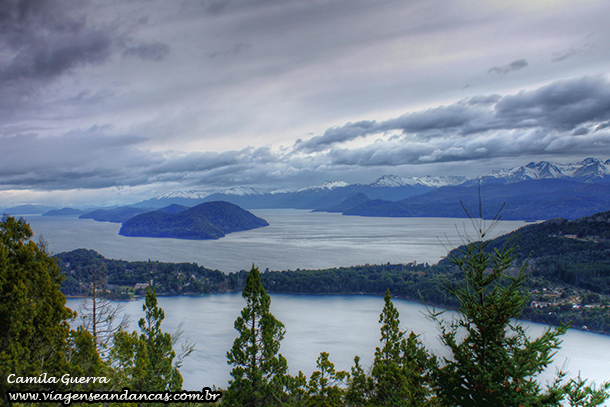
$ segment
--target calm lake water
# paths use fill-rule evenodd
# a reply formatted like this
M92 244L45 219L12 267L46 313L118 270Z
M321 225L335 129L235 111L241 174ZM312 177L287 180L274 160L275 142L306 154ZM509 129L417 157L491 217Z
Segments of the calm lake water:
M37 238L42 235L54 253L81 248L94 249L106 257L127 260L155 260L171 262L194 262L209 268L230 272L250 268L253 262L262 270L312 269L363 264L422 262L434 263L447 254L448 249L461 243L460 235L472 234L470 221L462 219L432 218L366 218L293 210L252 210L255 214L267 220L271 226L250 231L235 233L217 241L193 241L169 239L135 238L118 236L120 225L66 217L27 216ZM364 367L370 366L380 336L378 319L383 306L383 298L372 296L326 296L272 295L272 313L286 325L286 335L280 351L287 358L292 375L301 370L308 376L315 370L316 359L321 351L330 352L330 359L338 369L349 370L355 355L360 355ZM204 386L226 386L231 367L226 363L226 352L230 349L236 334L233 324L245 304L239 292L192 297L159 297L159 303L166 313L163 329L173 334L181 321L185 320L184 332L196 345L196 351L185 362L181 369L185 389L199 389ZM542 383L552 380L555 370L562 367L573 377L579 373L599 383L610 379L610 337L570 329L554 362L541 378ZM395 299L401 318L401 329L416 332L428 348L436 354L443 355L436 325L427 319L425 306L411 302ZM137 329L137 319L143 316L141 300L124 303L125 311L133 317L131 329ZM524 222L509 221L500 223L489 236L497 236L523 226ZM545 330L545 325L525 323L532 336L538 336ZM79 300L70 299L67 306L78 310Z
M57 253L82 248L93 249L108 258L128 260L156 260L168 262L195 262L205 267L230 272L244 269L249 270L254 262L261 270L316 269L367 264L424 262L435 263L447 254L448 249L461 245L460 234L473 233L468 219L436 218L376 218L343 216L339 214L313 213L303 210L278 210L251 210L254 214L267 220L271 226L230 234L221 239L200 241L160 238L125 237L118 235L120 224L79 219L75 217L55 217L27 216L37 238L41 236L48 241L50 251ZM505 221L497 225L492 236L508 233L526 224L521 221Z
M271 311L286 326L286 334L279 351L287 359L291 374L296 374L300 370L308 376L316 369L316 360L321 352L329 352L331 361L338 370L350 370L355 355L360 355L362 365L365 369L371 366L376 348L379 344L380 332L379 315L383 307L383 298L374 296L321 296L272 294ZM214 385L225 387L230 377L231 366L227 365L226 352L230 350L237 333L233 325L245 303L239 292L191 297L159 297L159 305L165 310L166 318L162 327L166 332L174 333L181 321L185 321L184 328L184 338L189 337L196 345L196 351L187 359L180 370L184 379L184 388L193 390ZM571 329L564 337L563 345L554 358L554 363L539 377L542 385L552 381L557 370L561 368L569 372L569 377L576 377L580 371L582 376L598 383L610 380L610 337ZM394 303L400 314L401 330L417 332L426 348L438 356L449 356L438 339L438 326L427 318L427 309L421 304L394 298ZM143 316L142 306L143 300L124 302L126 312L132 316L130 330L137 329L137 320ZM524 322L531 337L539 337L547 327L541 324ZM71 298L68 303L69 308L78 309L81 300ZM455 314L447 313L447 320Z

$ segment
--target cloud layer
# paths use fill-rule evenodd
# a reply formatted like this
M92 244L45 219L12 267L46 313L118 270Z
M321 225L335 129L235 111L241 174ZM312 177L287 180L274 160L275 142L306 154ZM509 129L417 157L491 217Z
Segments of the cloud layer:
M175 189L205 189L244 185L281 185L298 187L340 177L350 182L367 181L390 172L402 175L448 174L467 175L548 157L569 162L590 156L610 157L609 135L610 123L610 27L605 19L609 7L601 2L585 0L577 5L559 0L541 3L521 2L485 4L472 0L456 1L337 0L332 2L250 0L241 2L221 1L110 0L83 2L40 0L5 0L0 6L0 203L10 194L14 201L35 191L81 191L83 196L92 191L130 189L143 196Z
M137 136L115 136L107 134L111 129L93 128L64 134L58 137L40 137L33 133L0 137L0 148L6 157L0 164L0 183L7 189L40 189L47 190L80 188L93 189L121 186L131 187L165 183L190 187L221 187L240 184L288 183L300 178L307 179L316 173L329 173L375 167L383 168L451 162L474 162L481 159L556 155L566 151L577 157L610 153L610 83L605 77L588 77L554 82L536 89L503 96L498 95L476 96L447 105L409 113L383 121L367 120L327 129L322 135L299 141L291 148L251 147L223 152L152 152L140 147L147 140ZM360 147L349 146L355 141L360 141Z

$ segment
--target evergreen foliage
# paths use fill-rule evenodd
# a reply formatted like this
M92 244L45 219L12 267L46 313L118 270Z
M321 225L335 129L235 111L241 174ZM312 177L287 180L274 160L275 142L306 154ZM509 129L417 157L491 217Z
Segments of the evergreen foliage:
M405 333L399 330L400 322L399 313L392 303L391 296L388 289L384 298L385 304L381 314L379 322L383 324L381 328L381 340L383 347L376 349L373 369L371 373L372 387L372 400L374 405L383 406L422 406L426 404L430 394L430 390L427 385L429 371L436 358L431 358L418 340L416 334L412 332L405 339Z
M165 316L164 311L158 306L155 291L148 288L144 306L145 317L140 319L138 323L141 333L135 331L129 333L121 329L115 335L113 348L111 352L111 359L116 373L113 381L119 390L124 387L128 387L134 391L177 391L181 389L182 383L182 377L179 372L178 367L173 364L176 354L173 348L173 343L171 335L161 330L161 324Z
M229 381L229 387L223 398L223 403L232 406L268 406L279 405L285 396L285 388L288 381L287 374L288 368L286 359L279 353L280 343L284 336L285 330L284 325L270 313L270 297L266 292L261 282L259 270L253 265L247 278L245 287L242 295L246 301L246 306L236 320L234 327L240 334L235 340L230 352L227 352L228 363L234 366L231 372L233 379Z
M344 385L345 381L349 379L349 374L344 371L336 371L333 363L329 361L329 354L323 351L317 359L317 370L313 372L307 385L308 395L306 406L317 407L340 407L344 405L345 390Z
M109 367L101 358L96 347L93 335L81 326L76 331L72 331L70 339L70 347L67 356L67 360L72 370L71 375L78 377L99 377L111 375ZM70 390L107 390L100 384L90 383L92 384L78 384Z
M451 352L451 358L443 358L443 364L433 368L433 376L438 397L444 406L531 406L558 405L569 389L559 387L559 380L552 386L543 391L535 379L549 364L555 351L560 347L561 337L567 330L566 325L548 329L543 335L534 340L530 339L521 325L512 321L518 318L527 301L527 296L521 289L525 278L526 262L516 271L511 269L515 250L513 242L510 238L503 247L490 253L486 248L490 241L482 241L487 231L482 222L477 225L478 241L469 242L457 255L452 255L451 260L463 273L464 281L456 286L447 286L448 291L460 302L459 317L448 326L440 318L440 314L430 314L439 324L441 331L441 339Z
M38 245L30 240L33 235L31 228L23 219L16 220L12 217L8 217L0 223L0 399L4 399L7 391L17 390L17 386L7 383L8 374L19 376L38 376L45 372L67 373L69 368L65 357L68 350L68 340L70 333L69 321L75 314L65 306L66 300L60 290L61 276L60 270L55 261L46 251L43 245ZM36 390L37 386L33 385L28 389Z

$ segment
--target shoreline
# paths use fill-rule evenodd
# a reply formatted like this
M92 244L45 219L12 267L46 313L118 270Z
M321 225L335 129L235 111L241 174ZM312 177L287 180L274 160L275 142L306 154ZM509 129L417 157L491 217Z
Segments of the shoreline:
M324 297L335 296L361 296L382 297L386 294L366 293L362 292L354 293L326 293L322 294L314 293L301 293L287 292L267 291L269 295L302 296ZM240 293L244 290L228 290L220 292L197 294L157 294L157 297L175 298L186 297L201 297L222 294L235 294ZM398 295L392 295L392 298L426 306L437 307L443 311L457 311L456 308L430 303ZM570 326L568 330L574 330L587 333L602 335L605 337L610 337L610 332L597 331L589 329L584 329ZM519 318L516 322L526 322L544 325L550 327L557 327L557 325L531 319ZM126 302L137 301L146 297L144 295L137 295L129 299L119 300L110 300L116 302ZM84 299L89 297L83 296L69 296L65 295L66 299Z

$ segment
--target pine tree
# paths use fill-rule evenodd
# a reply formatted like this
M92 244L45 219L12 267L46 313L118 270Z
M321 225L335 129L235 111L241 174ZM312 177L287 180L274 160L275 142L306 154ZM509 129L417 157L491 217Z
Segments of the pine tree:
M115 334L114 345L111 351L111 358L115 372L114 384L119 390L123 387L128 387L135 391L177 391L181 389L182 383L182 377L174 363L175 353L171 334L161 331L161 324L165 316L164 311L158 306L155 291L148 287L144 307L145 317L140 319L138 323L141 333L135 331L129 333L121 329Z
M16 390L15 386L6 382L9 374L20 376L37 376L46 372L53 375L60 375L67 372L69 367L66 361L66 355L70 333L69 321L75 314L65 306L66 298L59 290L62 277L60 270L55 261L46 251L43 245L38 245L30 240L33 235L31 228L23 219L17 221L12 217L8 217L0 223L0 399L6 398L6 390ZM30 385L27 390L36 390L36 385Z
M109 367L101 358L96 348L94 339L91 333L80 326L77 330L71 332L70 343L70 347L67 355L67 359L71 370L71 375L77 377L105 377L110 376ZM91 383L87 384L70 385L70 390L107 390L108 385L102 384Z
M451 358L444 358L444 365L433 369L438 395L445 406L523 406L556 405L563 396L556 385L543 392L535 379L550 363L555 350L559 348L561 341L560 337L566 332L567 326L550 328L539 338L531 340L521 325L515 322L527 301L527 296L521 289L525 277L527 262L517 271L511 271L514 247L512 238L502 249L495 249L491 254L487 247L489 242L482 241L486 234L482 221L477 227L478 240L467 244L457 255L451 255L451 260L464 275L464 282L454 287L447 287L450 294L456 297L459 302L459 317L447 327L438 314L431 315L440 325L442 342L451 350Z
M372 383L371 390L371 400L375 406L421 406L427 403L430 393L427 383L427 373L435 359L430 359L428 354L412 331L407 339L404 332L400 331L400 322L398 310L394 306L388 289L384 298L384 306L378 322L382 323L380 340L383 344L382 348L376 348L374 363L371 374Z
M236 320L234 327L240 334L235 340L231 351L227 353L228 363L234 366L231 372L232 379L229 383L229 387L223 398L223 403L232 406L269 406L278 405L285 396L285 387L288 379L287 374L288 369L286 360L279 352L280 342L283 338L285 331L284 325L270 313L270 297L262 285L258 268L253 266L246 280L246 284L242 295L246 301L246 306Z
M349 379L349 374L344 371L336 371L333 363L329 361L329 354L326 352L322 352L317 361L317 366L318 370L314 371L311 376L307 388L309 397L305 406L318 407L340 407L344 405L344 400L346 391L343 386L344 382Z
M369 400L370 400L373 386L373 382L371 378L365 374L364 370L360 363L360 357L355 355L354 364L351 369L351 373L345 397L346 402L349 406L360 407L370 405Z

